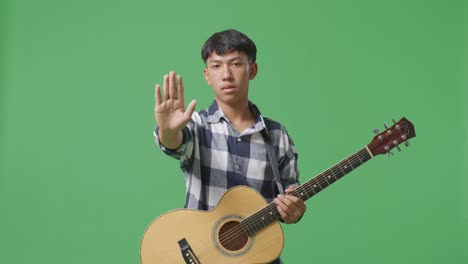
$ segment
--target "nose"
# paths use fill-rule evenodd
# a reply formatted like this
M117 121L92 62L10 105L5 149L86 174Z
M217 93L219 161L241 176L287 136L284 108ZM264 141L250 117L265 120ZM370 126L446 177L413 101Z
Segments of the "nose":
M229 66L226 66L222 67L222 80L225 81L231 81L233 78L232 71L231 73L231 68Z

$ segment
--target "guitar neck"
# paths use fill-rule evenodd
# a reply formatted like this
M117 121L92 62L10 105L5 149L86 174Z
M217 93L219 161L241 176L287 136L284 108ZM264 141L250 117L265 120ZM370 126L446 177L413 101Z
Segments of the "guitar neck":
M358 151L326 170L321 173L298 187L289 194L299 197L305 201L306 200L312 197L324 189L355 169L364 163L372 158L372 156L365 146L364 148Z
M373 156L367 147L364 147L348 157L344 159L328 169L317 175L310 180L295 188L290 194L294 196L299 197L304 201L305 201L317 194L321 191L372 158ZM280 215L276 208L276 204L273 202L267 206L242 221L241 224L249 235L253 235L274 221L280 219Z

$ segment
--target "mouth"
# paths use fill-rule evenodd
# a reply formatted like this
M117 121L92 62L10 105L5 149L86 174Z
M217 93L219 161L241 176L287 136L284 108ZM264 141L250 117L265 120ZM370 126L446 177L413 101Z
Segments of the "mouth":
M236 89L236 87L231 85L227 85L229 86L225 86L221 87L221 90L226 93L233 93Z

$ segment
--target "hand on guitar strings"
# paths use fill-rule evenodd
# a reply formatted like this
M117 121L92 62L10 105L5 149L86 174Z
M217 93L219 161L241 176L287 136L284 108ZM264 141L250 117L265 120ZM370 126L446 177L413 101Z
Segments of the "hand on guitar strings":
M281 216L281 217L286 224L296 223L303 215L306 210L306 206L303 200L299 198L288 194L296 188L290 185L285 191L286 195L279 195L274 201L277 205L277 209Z

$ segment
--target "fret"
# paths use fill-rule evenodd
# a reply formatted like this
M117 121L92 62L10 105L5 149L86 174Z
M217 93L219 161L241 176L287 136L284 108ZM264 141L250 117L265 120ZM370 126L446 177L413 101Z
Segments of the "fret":
M307 182L302 185L303 186L307 189L307 195L309 198L313 196L317 193L321 191L322 189L317 183L317 179L315 178Z
M366 148L363 148L318 175L299 186L294 190L290 194L300 198L305 201L315 195L364 163L372 158L372 157ZM241 221L242 226L250 237L271 223L281 218L274 202Z
M240 222L245 230L246 230L247 234L252 235L256 233L274 221L278 220L280 217L280 215L276 208L276 203L271 203L266 207Z
M355 156L359 159L361 165L362 164L364 163L362 159L360 154L359 153ZM361 151L362 153L362 150Z
M341 170L342 170L343 174L344 175L345 175L352 171L353 170L345 160L344 160L342 161L338 164L338 165Z
M306 186L302 185L300 186L299 186L294 190L290 193L292 195L300 198L305 201L311 197L308 193L306 189L305 191L305 187Z
M324 172L321 175L326 178L326 179L329 184L330 185L334 183L337 179L336 178L333 174L332 171L328 170Z
M319 192L323 189L321 185L319 184L321 183L316 182L318 183L315 183L312 185L313 189L315 192Z
M309 198L315 195L318 192L314 191L314 190L310 184L310 182L306 182L306 183L302 185L307 189L307 191Z
M371 157L366 149L363 149L359 151L354 155L357 158L354 158L354 165L353 163L354 168L356 168L361 165L365 162L369 160Z
M304 200L306 200L310 198L311 197L307 191L306 190L302 190L305 188L301 188L299 194L300 194L299 197Z
M335 180L335 181L339 179L340 178L336 176L332 169L327 169L329 170L325 170L327 171L332 175Z
M343 176L345 175L345 174L338 165L336 165L330 168L330 170L332 170L334 175L335 175L337 179L339 179Z
M321 175L320 173L317 177L321 179L324 179L320 181L323 182L325 183L325 181L327 186L331 184L330 183L325 175L324 176L322 172Z
M345 161L347 161L347 162L351 168L351 170L354 170L354 167L351 162L349 158L346 158ZM353 156L354 158L354 155Z

